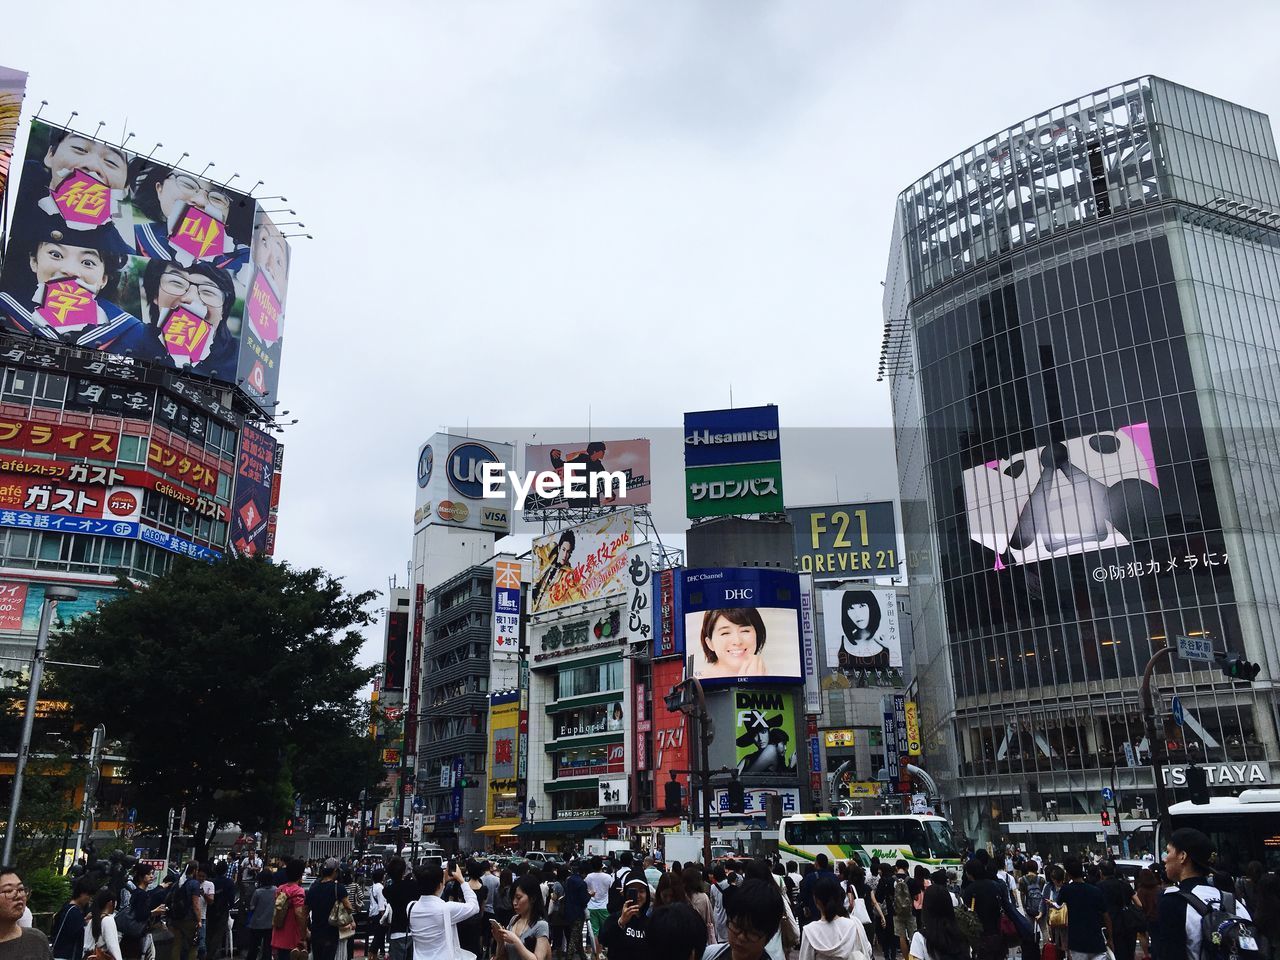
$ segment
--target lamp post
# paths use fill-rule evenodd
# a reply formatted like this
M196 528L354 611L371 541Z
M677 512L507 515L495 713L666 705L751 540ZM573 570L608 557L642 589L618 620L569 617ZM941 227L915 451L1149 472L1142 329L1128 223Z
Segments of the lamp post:
M36 645L32 661L28 695L16 762L3 850L0 862L11 863L14 844L16 840L18 816L25 769L29 755L35 714L54 608L59 601L75 601L78 597L78 591L69 587L50 585L45 587Z

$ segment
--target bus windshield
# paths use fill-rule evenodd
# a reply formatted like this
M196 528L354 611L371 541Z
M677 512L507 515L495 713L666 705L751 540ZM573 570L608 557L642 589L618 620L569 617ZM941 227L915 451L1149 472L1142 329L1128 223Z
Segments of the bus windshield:
M1262 863L1265 871L1280 870L1280 812L1253 812L1243 805L1241 810L1230 812L1209 812L1175 815L1173 827L1193 827L1207 834L1216 853L1215 866L1239 876L1248 862L1256 860Z
M939 859L955 859L959 857L953 838L950 824L944 821L932 820L925 820L924 826L929 836L931 852L933 857Z

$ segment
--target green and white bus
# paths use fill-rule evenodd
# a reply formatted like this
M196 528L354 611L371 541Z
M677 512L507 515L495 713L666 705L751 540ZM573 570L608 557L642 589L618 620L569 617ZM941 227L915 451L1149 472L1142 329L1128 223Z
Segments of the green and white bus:
M873 857L891 864L900 859L907 860L912 870L919 864L932 871L942 867L958 872L962 866L961 855L954 842L950 825L946 819L933 815L890 815L840 816L832 814L801 814L784 818L780 823L778 845L781 856L811 862L822 852L831 862L854 860L868 867Z

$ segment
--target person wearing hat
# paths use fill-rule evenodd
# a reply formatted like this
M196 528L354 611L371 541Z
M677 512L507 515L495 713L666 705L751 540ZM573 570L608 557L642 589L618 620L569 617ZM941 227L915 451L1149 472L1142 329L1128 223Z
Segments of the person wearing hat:
M737 746L742 747L756 746L755 752L742 758L738 765L738 774L780 773L791 771L794 766L794 753L789 763L787 755L789 736L782 727L785 721L782 713L775 713L767 717L760 711L752 711L743 723L744 731L736 740Z
M1158 902L1158 918L1151 935L1153 954L1163 960L1201 960L1201 916L1190 898L1195 898L1210 908L1219 907L1230 913L1226 906L1234 905L1235 916L1248 920L1252 919L1246 907L1228 894L1231 904L1223 905L1224 893L1212 884L1211 875L1215 873L1212 866L1213 850L1209 837L1195 828L1184 827L1173 830L1168 838L1164 860L1166 878L1173 886L1166 889Z
M628 878L623 887L622 909L617 913L610 914L600 931L600 944L608 950L609 960L646 960L650 955L646 950L646 935L649 921L650 891L648 880L641 874L633 878Z
M306 905L309 915L309 928L312 954L315 960L335 960L339 941L339 929L330 924L329 918L335 904L340 902L354 914L348 895L347 888L338 881L339 861L331 857L324 861L318 881L313 884L306 894Z
M111 302L126 258L111 251L107 226L83 231L71 231L61 217L41 215L29 239L26 258L19 256L22 248L12 245L0 286L0 328L36 338L154 360L154 348L149 344L141 320ZM15 269L20 262L24 270Z

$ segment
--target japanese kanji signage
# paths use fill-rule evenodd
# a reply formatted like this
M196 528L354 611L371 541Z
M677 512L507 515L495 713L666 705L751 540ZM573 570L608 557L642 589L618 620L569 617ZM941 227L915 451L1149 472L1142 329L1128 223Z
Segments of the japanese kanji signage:
M23 624L23 615L27 597L27 587L26 583L0 582L0 631L21 631Z
M768 406L685 413L684 421L686 515L691 519L779 512L784 509L780 454L780 437L777 406Z
M120 435L118 431L61 424L40 423L20 418L0 418L0 448L37 451L70 457L113 462L117 457Z
M66 517L89 517L101 519L138 520L141 508L142 490L135 488L117 487L97 488L53 480L8 478L0 481L0 510L21 511L32 511Z
M495 561L493 587L494 594L493 621L493 658L500 660L513 660L519 657L519 634L521 607L521 565L519 561L499 559Z
M275 452L269 515L266 552L268 556L274 556L275 550L283 466L284 447L282 443L277 442Z
M625 632L629 643L636 644L642 643L647 647L653 643L653 620L654 588L652 572L652 547L649 543L635 544L630 548L627 575L628 584Z
M232 503L232 515L229 542L235 553L253 555L265 552L267 544L268 519L275 460L275 440L268 434L249 425L245 425L240 434L240 444L236 464L236 480Z
M218 472L216 468L207 464L193 454L183 452L163 442L153 439L149 442L148 455L148 465L172 478L191 485L208 493L216 493L218 484Z
M619 511L534 540L533 545L534 564L530 606L530 614L537 614L576 603L618 595L627 590L628 549L634 537L632 512Z

